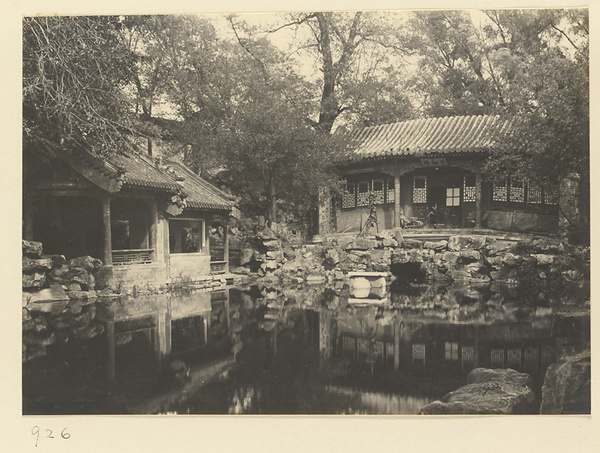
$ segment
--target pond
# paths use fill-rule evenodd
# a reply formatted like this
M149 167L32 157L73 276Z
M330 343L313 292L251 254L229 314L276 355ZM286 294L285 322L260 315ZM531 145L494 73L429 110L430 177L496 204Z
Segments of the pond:
M341 284L333 288L314 286L254 286L184 294L168 294L58 305L44 304L23 321L23 414L417 414L424 405L465 384L467 373L475 367L510 368L531 374L538 397L546 368L564 353L589 342L589 317L574 316L572 301L556 300L543 294L523 294L514 288L494 286L391 286L382 290L376 299L358 300L348 287Z

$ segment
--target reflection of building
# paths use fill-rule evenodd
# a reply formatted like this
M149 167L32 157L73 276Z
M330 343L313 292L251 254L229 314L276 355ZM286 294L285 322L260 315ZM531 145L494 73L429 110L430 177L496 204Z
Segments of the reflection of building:
M399 310L388 319L375 309L366 308L348 313L339 313L336 318L336 336L330 340L333 345L333 357L343 358L360 367L415 373L462 375L477 367L494 368L509 368L528 373L535 379L542 379L546 369L560 355L563 338L556 337L552 332L550 323L544 323L542 328L536 328L537 319L520 323L500 322L454 323L446 319L426 319L418 315L404 314ZM320 316L323 322L327 322L327 317ZM321 331L326 331L327 327L321 327Z
M526 231L547 231L556 227L558 218L556 187L542 187L532 181L513 179L493 183L482 180L482 168L489 153L502 146L510 123L496 116L459 116L439 118L426 118L358 129L346 133L357 147L356 154L340 169L346 180L346 193L332 205L322 200L319 230L322 235L331 231L358 231L369 214L371 201L375 202L379 229L400 226L401 216L414 217L430 223L454 226L483 226L496 229Z
M217 222L226 223L233 204L227 195L211 185L182 165L175 163L162 163L147 155L117 155L102 159L85 152L60 153L50 162L26 162L24 166L23 235L25 239L42 241L45 254L63 254L69 258L86 255L102 258L104 265L100 275L116 283L136 284L149 282L159 285L178 277L196 278L228 270L227 228L223 228L225 256L212 264L207 230L210 224Z
M229 295L227 290L211 292L196 292L192 294L173 297L166 295L158 295L130 300L103 310L99 313L99 317L106 326L107 350L107 367L109 379L114 380L117 371L115 364L119 362L119 354L123 354L123 359L131 361L131 357L137 354L138 363L151 368L157 368L166 357L195 354L211 344L229 337Z

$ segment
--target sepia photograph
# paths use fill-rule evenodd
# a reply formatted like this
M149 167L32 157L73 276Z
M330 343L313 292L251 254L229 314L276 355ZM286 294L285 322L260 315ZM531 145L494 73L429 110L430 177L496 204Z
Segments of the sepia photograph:
M411 415L591 415L590 129L589 10L584 8L509 9L345 10L304 11L299 3L297 12L197 14L24 15L21 22L22 58L22 335L21 392L23 416L90 415ZM43 427L36 425L28 437L42 443Z

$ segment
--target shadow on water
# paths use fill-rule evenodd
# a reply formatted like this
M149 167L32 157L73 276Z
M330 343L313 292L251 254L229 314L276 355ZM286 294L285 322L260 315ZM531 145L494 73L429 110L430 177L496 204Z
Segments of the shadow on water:
M531 374L538 397L546 368L562 354L589 342L589 318L564 313L571 305L539 294L525 294L508 287L394 285L362 300L344 285L334 288L288 286L239 288L182 295L156 295L143 298L72 303L62 307L42 306L23 321L23 414L142 413L240 414L247 413L380 414L414 414L430 402L465 384L468 372L476 367L511 368Z

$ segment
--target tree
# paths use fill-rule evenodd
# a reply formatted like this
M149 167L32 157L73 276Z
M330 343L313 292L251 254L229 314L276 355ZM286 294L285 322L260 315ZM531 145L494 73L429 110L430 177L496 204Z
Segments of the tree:
M397 45L391 32L393 20L389 18L390 14L354 12L308 12L287 14L280 25L260 30L253 29L246 37L271 36L285 29L292 29L296 38L291 45L290 55L308 56L313 60L319 75L313 96L314 107L307 121L320 131L330 134L337 119L343 117L343 121L359 125L370 124L375 121L391 122L409 118L414 114L406 93L403 74L399 69L398 55L406 55L402 48ZM246 31L251 27L243 26Z
M553 187L570 175L576 175L581 181L579 208L580 218L571 219L572 224L584 237L589 226L589 90L588 19L587 10L493 10L485 12L478 26L466 12L418 12L409 23L409 33L399 32L399 37L417 57L420 69L418 86L426 100L425 111L433 116L459 114L499 114L513 120L511 137L489 157L485 170L490 180L510 176Z
M511 47L511 71L518 73L518 77L510 86L511 103L505 110L505 114L520 119L514 123L512 138L505 149L498 150L489 161L487 169L492 176L504 176L512 173L524 179L556 187L562 180L574 174L580 181L578 205L575 210L576 216L563 212L570 224L571 239L589 241L589 55L587 11L574 11L550 12L540 11L533 17L512 16L506 17L498 16L498 27L502 27L504 34L513 37ZM535 34L522 32L536 28L525 26L532 21L545 23L544 33ZM567 46L560 45L564 37Z
M194 109L189 112L185 122L190 129L204 130L202 137L211 146L196 148L199 153L189 156L192 162L209 159L213 164L221 167L220 179L242 197L241 203L247 212L265 216L268 222L276 222L278 205L285 205L288 214L304 217L311 208L319 185L336 184L332 164L344 148L332 145L341 141L317 130L305 121L311 106L304 94L313 88L293 71L283 55L266 40L245 41L238 35L239 42L237 47L227 49L234 54L225 55L218 63L227 67L228 83L220 87L219 98L225 100L224 104L226 111L219 115L220 122L212 122L208 129L196 102L196 91L189 91L188 107L193 105Z
M314 205L314 201L319 187L335 185L336 181L333 166L340 147L335 146L336 138L322 134L306 124L294 109L280 103L268 95L264 100L247 107L246 112L235 117L229 129L220 131L219 136L220 152L225 168L220 179L242 197L242 205L247 212L265 216L268 223L278 221L278 207L283 206L287 214L303 220Z
M488 43L484 41L481 31L476 29L468 13L464 11L437 11L433 12L416 12L405 30L398 30L399 38L415 56L420 71L414 79L415 83L424 94L426 100L424 108L426 114L436 116L457 114L464 115L491 113L498 107L504 105L503 93L498 83L496 71L490 59Z
M109 153L128 145L126 137L135 130L135 120L131 115L129 99L122 89L131 81L132 55L128 52L122 40L120 20L116 17L103 16L93 17L28 17L23 20L23 145L25 152L36 156L52 154L58 149L72 149L84 147L100 154Z

